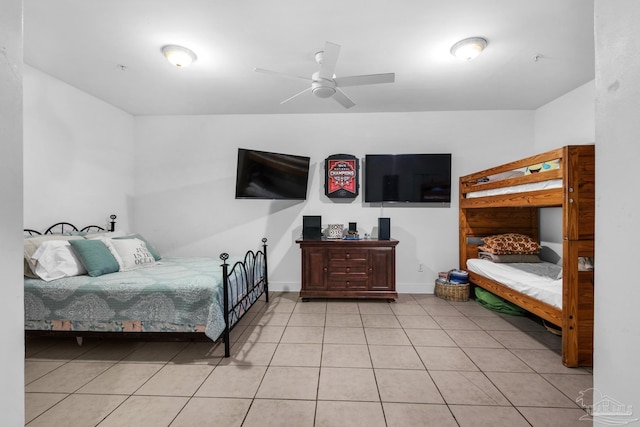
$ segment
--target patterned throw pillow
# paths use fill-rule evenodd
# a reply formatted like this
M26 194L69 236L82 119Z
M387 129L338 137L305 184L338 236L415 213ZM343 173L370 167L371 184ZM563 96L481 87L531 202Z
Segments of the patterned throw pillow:
M495 254L537 254L540 250L540 245L534 240L528 236L514 233L509 233L497 235L489 236L482 239L485 245L486 246L479 247L479 250Z

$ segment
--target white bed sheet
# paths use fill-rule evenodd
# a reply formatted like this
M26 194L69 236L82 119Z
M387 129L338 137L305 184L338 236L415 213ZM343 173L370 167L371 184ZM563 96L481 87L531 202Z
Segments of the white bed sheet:
M562 187L562 179L552 179L552 180L523 184L507 187L479 191L467 193L466 198L473 198L500 195L511 194L523 192L560 188Z
M522 293L549 304L557 308L562 309L562 279L555 279L560 275L561 267L555 264L545 262L541 263L495 263L487 260L479 259L468 259L467 264L468 270L494 280Z

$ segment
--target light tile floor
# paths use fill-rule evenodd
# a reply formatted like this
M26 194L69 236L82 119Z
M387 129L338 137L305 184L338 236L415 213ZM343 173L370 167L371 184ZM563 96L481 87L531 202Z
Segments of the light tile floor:
M303 303L295 293L273 293L270 303L258 302L232 332L232 358L222 358L222 345L209 342L166 342L86 339L80 347L73 338L28 338L26 347L25 378L26 425L31 426L246 426L341 426L590 426L586 412L575 402L581 392L592 388L592 369L563 367L560 356L560 338L530 318L499 315L473 302L447 302L430 295L403 295L395 302L364 300L314 300Z

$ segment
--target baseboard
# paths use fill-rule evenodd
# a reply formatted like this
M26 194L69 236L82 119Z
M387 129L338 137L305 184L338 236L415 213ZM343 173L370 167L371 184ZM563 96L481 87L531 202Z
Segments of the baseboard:
M429 283L396 283L396 289L399 294L433 294L435 289L435 282L433 281Z
M269 291L280 292L299 292L301 288L300 282L275 282L269 281Z
M429 283L397 283L396 288L397 292L403 294L434 294L435 282ZM299 282L273 282L269 281L269 290L277 292L300 292L301 287Z

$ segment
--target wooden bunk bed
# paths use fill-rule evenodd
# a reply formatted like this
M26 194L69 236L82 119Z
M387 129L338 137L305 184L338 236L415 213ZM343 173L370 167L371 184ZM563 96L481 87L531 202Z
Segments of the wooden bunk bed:
M510 233L526 234L539 242L539 207L562 207L562 303L560 309L469 270L469 279L472 284L483 288L562 328L562 362L567 367L592 366L593 357L594 279L593 271L578 271L579 257L594 257L595 177L595 145L567 146L460 177L459 229L460 247L460 269L466 269L468 259L478 257L479 238L497 234ZM545 162L551 162L559 158L559 168L541 173L530 174L492 181L481 182L489 176L506 176L512 171ZM556 188L507 192L505 188L539 183L544 183L561 180L561 185ZM504 194L473 197L469 194L492 189L504 190Z

